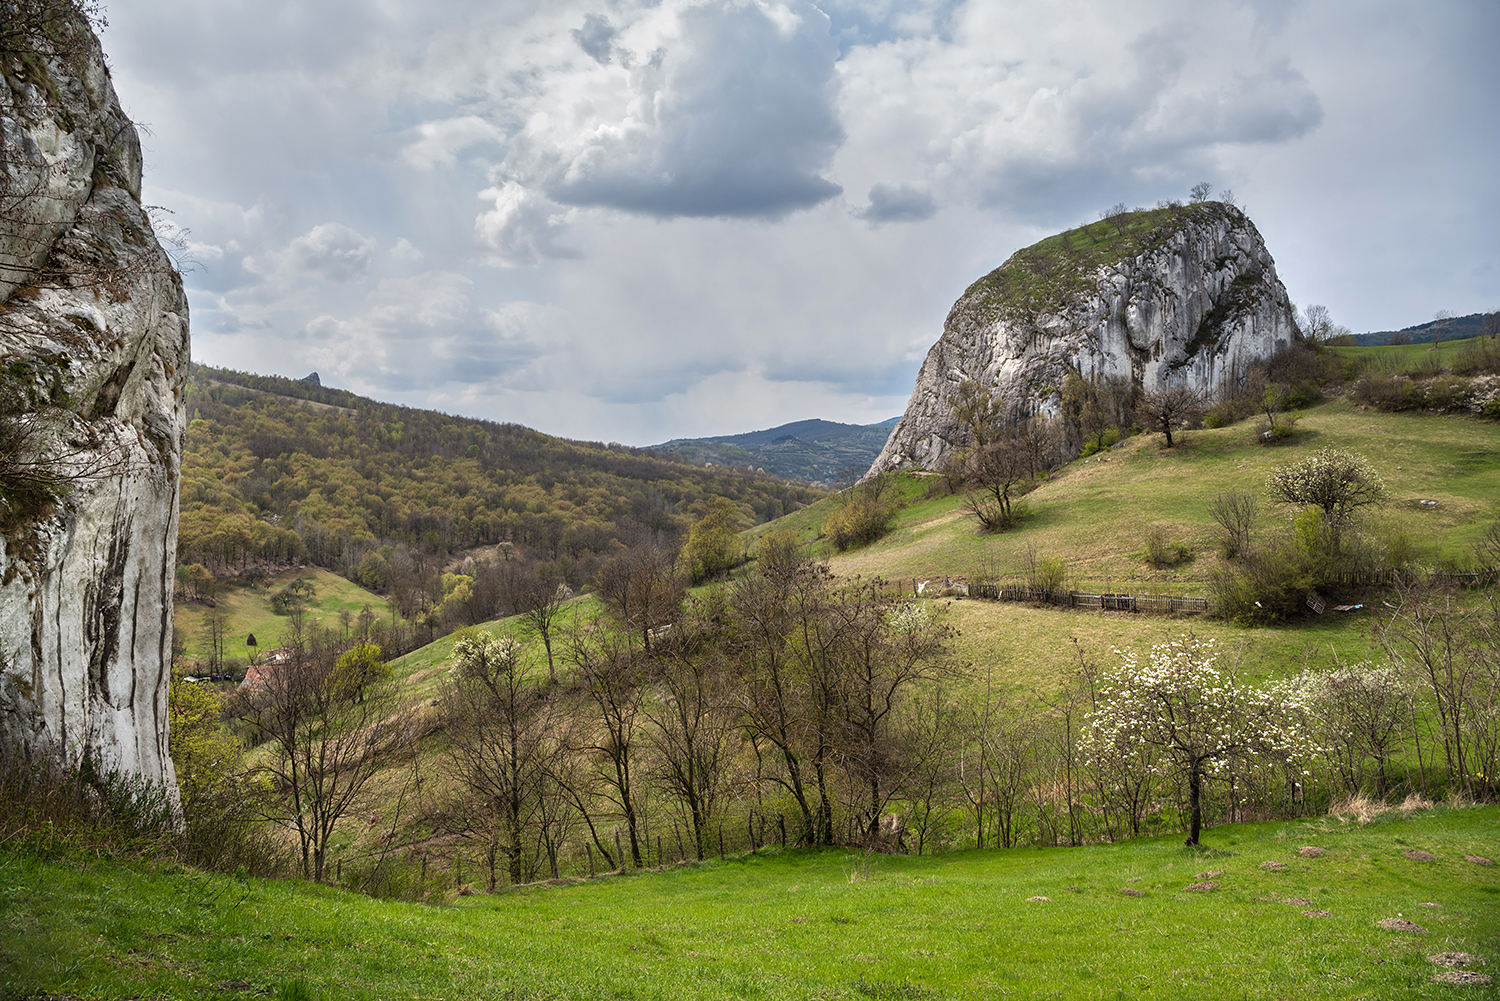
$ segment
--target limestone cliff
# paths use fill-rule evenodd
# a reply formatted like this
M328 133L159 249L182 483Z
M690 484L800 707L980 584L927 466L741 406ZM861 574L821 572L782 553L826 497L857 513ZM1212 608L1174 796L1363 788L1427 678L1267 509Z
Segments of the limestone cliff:
M176 789L167 748L167 709L180 458L185 426L183 392L189 357L187 304L179 275L159 244L140 201L141 157L138 135L117 101L98 43L72 0L29 0L7 7L0 39L0 486L0 752L46 754L75 765L87 756L97 768L133 772Z
M1253 223L1232 205L1209 202L1125 214L1055 236L1014 254L1003 266L972 284L950 310L942 335L926 357L904 416L869 472L911 467L937 468L964 441L949 400L962 382L975 379L1016 410L1027 413L1054 413L1065 377L1071 369L1088 379L1122 377L1149 391L1182 384L1211 390L1243 377L1250 366L1291 342L1295 327L1294 314L1271 257Z

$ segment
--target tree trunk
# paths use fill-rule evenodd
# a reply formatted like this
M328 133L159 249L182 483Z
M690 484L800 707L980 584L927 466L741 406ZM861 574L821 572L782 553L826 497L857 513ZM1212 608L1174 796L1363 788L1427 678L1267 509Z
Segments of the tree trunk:
M1190 829L1186 844L1190 846L1198 846L1202 820L1201 807L1201 794L1202 774L1199 765L1195 763L1191 767L1189 773L1190 819Z

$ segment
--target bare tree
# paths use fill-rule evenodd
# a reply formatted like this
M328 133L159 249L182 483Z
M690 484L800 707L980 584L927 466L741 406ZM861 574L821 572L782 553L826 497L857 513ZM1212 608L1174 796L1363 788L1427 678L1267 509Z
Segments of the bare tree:
M1136 406L1136 415L1143 427L1150 431L1164 433L1167 448L1173 447L1173 431L1192 426L1201 420L1207 406L1207 395L1205 391L1184 386L1175 386L1162 390L1145 392Z
M547 656L549 679L554 685L557 681L553 648L553 641L565 604L574 596L566 584L546 582L534 578L517 590L516 598L519 609L521 626L524 631L541 639Z
M1449 592L1433 591L1420 584L1402 589L1400 603L1379 634L1392 659L1412 669L1431 694L1441 726L1450 787L1472 797L1494 790L1500 753L1500 605L1493 590L1482 604L1465 606Z
M1410 682L1401 670L1394 667L1375 667L1365 663L1317 674L1310 680L1315 687L1314 711L1322 726L1321 741L1346 788L1351 792L1361 791L1366 785L1366 762L1373 761L1374 792L1383 798L1387 791L1387 765L1400 751L1412 722Z
M1013 506L1014 497L1027 490L1038 473L1046 469L1056 460L1060 443L1055 427L1043 418L1033 418L1011 426L971 453L965 467L965 477L968 488L965 494L965 506L986 531L1002 531L1013 525L1018 518Z
M1006 418L1003 402L993 395L991 391L980 382L973 379L965 379L949 398L948 405L964 436L963 446L971 448L983 447L1001 430Z
M400 703L395 686L389 680L366 685L338 669L338 646L320 632L307 637L299 628L290 643L291 659L262 671L249 693L246 719L266 737L270 746L261 766L289 800L289 815L282 818L297 834L304 876L320 882L324 878L330 845L338 822L355 806L378 765L378 753L398 746L408 738L411 710Z
M625 628L632 643L638 638L647 654L652 650L653 635L671 626L681 614L686 587L678 574L674 554L656 546L641 546L611 558L600 567L595 579L596 592L614 618Z
M462 636L454 643L455 666L441 693L449 760L467 795L467 806L460 811L463 833L483 836L490 891L496 889L499 860L503 860L510 882L515 885L533 877L540 863L537 847L548 766L555 750L548 733L548 699L544 690L526 678L519 650L514 644L482 632Z
M1434 315L1434 321L1432 325L1432 341L1434 351L1438 348L1444 333L1450 325L1455 316L1453 310L1443 309L1437 311Z
M931 621L927 605L908 603L889 604L880 600L874 587L855 585L827 605L825 628L833 635L837 674L839 750L845 768L862 792L854 812L862 817L866 844L873 845L880 839L880 822L887 803L904 789L907 781L922 760L906 755L898 713L915 684L933 677L942 669L948 630Z
M657 781L671 799L680 804L693 837L696 856L702 860L710 847L712 823L718 816L734 748L735 718L727 689L728 669L710 635L711 625L691 620L656 647L655 676L660 696L647 702L644 712L649 724L649 738L658 755Z
M1203 181L1196 184L1191 188L1190 196L1192 204L1197 204L1202 203L1208 200L1213 190L1213 186L1211 182Z
M1210 506L1210 514L1223 530L1222 545L1224 553L1229 559L1249 552L1251 545L1251 536L1258 505L1254 495L1241 491L1220 492Z
M829 663L818 626L830 581L826 567L804 560L780 564L773 573L750 574L731 584L730 602L735 624L729 650L741 670L737 694L742 721L750 736L759 779L780 786L795 802L801 815L800 841L814 845L832 842L832 810L827 777L831 766L833 689Z
M587 709L579 714L573 730L574 748L588 754L593 766L593 786L613 807L625 824L631 861L638 869L642 864L640 800L643 792L637 779L637 735L642 720L644 668L637 655L614 635L600 629L576 634L570 640L568 655L574 666L575 687L571 694L576 705ZM573 796L587 823L594 827L584 795ZM596 834L596 844L609 856Z

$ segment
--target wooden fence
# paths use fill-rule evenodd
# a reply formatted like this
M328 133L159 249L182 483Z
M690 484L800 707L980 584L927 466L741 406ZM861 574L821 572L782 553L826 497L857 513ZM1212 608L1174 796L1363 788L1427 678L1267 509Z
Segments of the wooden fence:
M1436 587L1481 587L1493 585L1500 581L1500 566L1485 570L1466 572L1444 571L1432 571L1423 576L1396 569L1385 569L1342 572L1334 575L1334 583L1346 586L1393 586L1421 581Z
M1091 593L1078 591L1054 592L1035 590L1024 585L989 583L966 584L968 597L988 600L1043 603L1063 607L1153 614L1206 613L1211 609L1207 597L1145 594ZM917 590L917 582L913 581L912 592Z
M1025 585L996 583L966 583L963 578L946 577L923 580L912 577L909 588L903 583L896 586L901 592L913 595L952 596L955 586L963 588L968 597L986 600L1040 603L1072 608L1152 614L1206 614L1212 610L1208 597L1146 594L1092 593L1078 591L1054 592L1035 590ZM1430 585L1441 587L1485 587L1500 583L1500 567L1474 572L1433 571L1420 578ZM1390 569L1341 573L1335 576L1334 583L1344 586L1390 586L1414 582L1419 578L1406 572ZM1320 615L1324 609L1313 606Z

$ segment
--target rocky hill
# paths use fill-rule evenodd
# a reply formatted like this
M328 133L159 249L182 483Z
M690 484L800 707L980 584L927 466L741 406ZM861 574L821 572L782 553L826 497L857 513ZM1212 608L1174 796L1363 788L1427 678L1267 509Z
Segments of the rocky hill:
M906 467L936 468L963 441L950 398L963 382L974 379L1021 414L1055 412L1069 370L1093 380L1122 376L1146 391L1181 385L1210 389L1242 377L1253 363L1263 360L1291 341L1296 327L1293 310L1260 234L1247 216L1231 204L1207 202L1120 214L1052 237L1014 254L1004 265L973 283L950 310L942 334L924 362L904 416L871 469L871 473Z
M185 422L181 391L188 366L188 308L179 276L159 244L140 201L141 151L136 130L120 107L96 39L77 2L54 0L6 4L0 27L0 389L0 695L0 749L138 774L176 790L167 744L168 667L172 643L172 590L180 462Z

